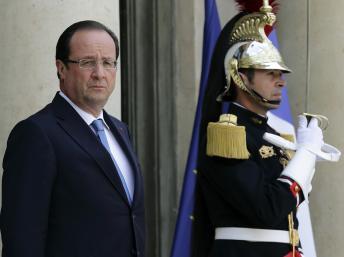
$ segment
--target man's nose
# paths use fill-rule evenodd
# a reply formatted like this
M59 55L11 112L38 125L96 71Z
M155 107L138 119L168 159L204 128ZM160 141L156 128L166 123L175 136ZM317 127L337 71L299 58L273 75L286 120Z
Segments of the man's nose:
M283 73L280 73L277 77L277 86L282 87L283 87L287 84L286 83Z
M285 82L284 78L280 78L279 82L278 83L279 88L280 87L284 87L286 84L286 80Z
M102 62L97 62L93 70L92 74L94 77L101 78L105 76L105 70Z

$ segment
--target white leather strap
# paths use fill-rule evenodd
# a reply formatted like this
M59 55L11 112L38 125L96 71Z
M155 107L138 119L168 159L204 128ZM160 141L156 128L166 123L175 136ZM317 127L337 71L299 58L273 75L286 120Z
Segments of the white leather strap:
M321 151L316 150L312 149L307 149L316 155L318 161L326 161L337 162L340 158L341 154L340 150L339 150L333 146L325 143L321 149ZM297 145L277 135L269 133L265 133L263 137L264 139L274 145L279 147L283 149L293 150L297 150Z
M239 240L255 242L268 242L285 243L290 244L289 235L288 231L281 230L259 229L250 228L230 227L220 227L215 229L215 239L220 240Z

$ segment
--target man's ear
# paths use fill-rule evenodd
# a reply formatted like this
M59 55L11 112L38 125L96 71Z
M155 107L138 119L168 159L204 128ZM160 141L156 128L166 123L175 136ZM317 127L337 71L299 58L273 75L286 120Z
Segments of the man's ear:
M57 73L60 80L64 80L65 78L65 73L67 68L66 66L61 60L57 59L56 62Z
M243 81L245 85L249 85L249 81L247 76L243 73L242 72L238 72L238 73Z

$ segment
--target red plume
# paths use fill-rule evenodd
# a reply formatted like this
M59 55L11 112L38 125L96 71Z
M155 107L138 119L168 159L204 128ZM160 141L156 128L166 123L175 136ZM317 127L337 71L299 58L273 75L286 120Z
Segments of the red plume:
M251 13L255 12L259 12L259 11L263 4L263 0L235 0L236 3L239 10L239 11L243 11ZM276 14L278 10L279 4L277 0L269 0L269 4L272 6L273 10L274 13ZM269 35L272 30L272 28L271 26L267 26L266 25L265 30L266 35Z
M235 0L235 1L237 4L239 11L245 11L250 13L259 11L263 4L263 0ZM273 11L275 14L278 10L279 2L278 4L277 0L269 0L269 2L273 9Z

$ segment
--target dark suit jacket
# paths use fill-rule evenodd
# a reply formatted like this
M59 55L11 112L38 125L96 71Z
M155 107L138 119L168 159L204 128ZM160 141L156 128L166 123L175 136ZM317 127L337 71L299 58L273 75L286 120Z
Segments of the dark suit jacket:
M18 123L10 134L3 164L4 171L3 178L3 195L1 215L1 231L3 243L3 257L117 257L144 256L144 217L143 182L138 162L131 145L127 128L125 124L104 112L104 118L124 151L131 164L135 179L135 190L133 204L129 204L120 179L110 156L90 128L77 113L58 93L51 104L27 119Z

